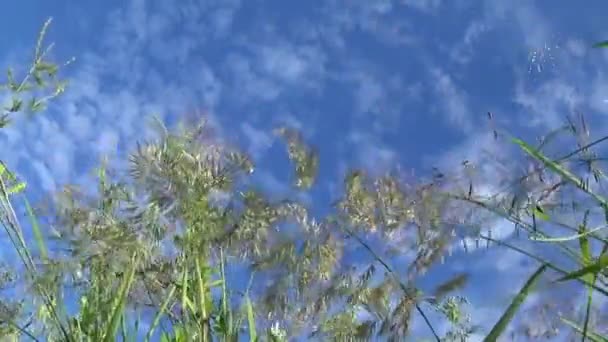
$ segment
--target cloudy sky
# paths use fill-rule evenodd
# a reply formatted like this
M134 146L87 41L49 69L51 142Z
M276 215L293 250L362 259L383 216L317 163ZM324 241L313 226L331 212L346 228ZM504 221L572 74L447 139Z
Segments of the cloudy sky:
M171 124L185 113L210 115L224 139L242 145L261 164L255 179L275 193L289 192L287 176L269 167L286 161L281 147L270 132L280 123L298 127L321 151L321 184L311 193L321 203L329 203L338 178L346 167L362 166L379 172L396 162L423 175L433 166L452 167L465 159L483 163L483 149L491 149L492 138L485 112L491 111L502 129L530 139L562 124L566 115L583 111L598 135L607 126L603 116L608 106L608 53L590 48L593 43L608 38L604 15L608 7L603 1L593 0L582 6L567 1L481 0L366 0L285 1L271 0L152 0L66 1L21 0L4 3L0 31L0 61L2 66L21 64L28 58L39 28L48 17L54 18L48 38L56 43L56 59L78 58L65 74L71 81L68 92L36 120L17 120L13 126L0 132L1 157L42 194L70 181L85 182L100 155L122 156L148 133L147 119L155 113ZM508 300L534 267L512 252L496 249L482 258L471 256L450 263L452 269L472 268L479 286L466 288L476 309L474 317L490 322L496 319ZM512 272L508 284L492 275Z

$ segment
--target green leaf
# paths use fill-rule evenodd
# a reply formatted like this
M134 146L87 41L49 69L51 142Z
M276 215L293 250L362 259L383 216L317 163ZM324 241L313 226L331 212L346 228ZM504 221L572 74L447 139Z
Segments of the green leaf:
M547 264L543 264L537 269L527 281L513 300L509 306L484 340L485 341L497 341L500 336L505 330L512 319L530 292L536 284L542 274L547 268Z
M44 105L44 101L40 100L35 99L37 98L32 98L30 102L30 110L35 113L35 112L39 112L43 110L45 108Z
M54 76L58 70L58 66L57 65L45 62L37 62L35 66L35 71L40 72L45 72L50 76Z
M17 98L13 98L10 107L6 108L8 112L17 112L21 110L23 102L22 100Z
M35 72L31 75L33 76L36 83L39 87L43 87L44 85L44 81L42 77L41 77L39 73Z
M585 276L592 274L597 274L603 269L608 266L608 254L602 254L596 262L582 268L576 271L569 273L565 276L556 281L563 281L575 279L580 278L585 282Z
M12 70L9 68L7 71L7 77L9 89L13 91L18 91L19 89L19 87L15 81L14 78Z
M53 95L55 97L65 92L65 89L68 83L65 81L60 81L62 82L58 82L56 85L55 91Z
M595 44L592 46L595 48L608 48L608 39L607 41L603 41Z
M5 113L0 117L0 128L6 127L10 122L9 114Z
M469 273L459 273L453 277L438 286L435 290L433 294L436 299L442 298L449 293L465 286L469 278Z
M539 218L545 221L549 221L550 220L549 216L545 213L542 207L538 205L536 205L534 209L534 215Z
M12 194L21 193L26 187L26 183L24 182L20 182L8 188L7 191L8 194Z

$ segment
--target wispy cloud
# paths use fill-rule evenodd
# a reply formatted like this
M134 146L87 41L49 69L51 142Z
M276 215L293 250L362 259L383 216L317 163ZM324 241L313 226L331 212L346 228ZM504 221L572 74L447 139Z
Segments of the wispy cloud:
M431 12L437 10L443 2L442 0L413 0L411 1L403 1L403 2L406 6L410 6L419 10L426 12Z
M566 80L555 79L533 88L525 87L523 83L518 83L515 90L514 102L522 106L522 110L528 113L526 118L523 121L529 125L534 126L540 126L546 129L554 129L560 126L564 123L565 116L574 113L582 107L584 96L575 87L569 84Z
M68 69L71 85L65 95L46 113L32 120L18 119L11 128L0 130L0 143L5 149L2 158L46 192L70 181L84 182L88 170L105 154L123 154L139 140L150 137L149 116L155 114L170 122L203 108L224 139L244 141L244 148L256 158L276 160L269 156L274 140L270 130L280 123L299 128L323 151L337 154L321 158L336 168L355 164L380 172L398 161L409 162L410 158L401 151L427 153L419 138L433 142L433 154L426 164L406 167L438 166L450 170L467 160L477 165L478 191L495 191L502 175L520 171L516 163L500 168L491 155L520 160L511 149L494 143L492 134L483 117L489 102L501 114L500 123L536 132L558 125L564 116L580 109L594 116L597 130L607 127L602 115L608 110L608 82L604 70L608 65L608 53L588 50L589 34L596 24L579 21L583 30L556 31L565 24L551 18L558 9L546 10L541 3L498 1L455 3L441 0L325 1L320 7L291 9L277 2L206 1L132 0L102 15L106 24L94 28L84 20L80 25L90 39L87 46L65 48L79 52L78 62ZM545 68L542 73L530 73L527 59L531 51L549 44L559 43L554 66ZM508 253L497 254L495 259L473 260L466 266L478 270L490 263L496 272L520 270L520 258ZM270 171L256 175L261 185L276 193L290 193L289 185ZM494 237L508 238L514 233L511 225L499 220L492 225ZM476 317L497 317L497 312L487 308L493 304L477 299ZM13 62L26 55L21 46L4 59ZM446 133L421 123L432 122L434 126L447 127ZM57 38L58 56L67 42ZM516 272L512 279L522 280L527 274ZM455 142L448 132L462 140ZM441 13L450 13L449 20Z
M273 142L274 138L271 132L261 130L254 127L250 124L246 122L241 124L241 129L247 140L246 146L249 154L256 159L269 148Z
M444 114L451 124L456 128L468 133L473 129L472 120L474 116L468 104L467 94L456 85L452 77L440 69L436 68L431 70L431 80L429 83L434 85L433 88L438 109L434 110Z

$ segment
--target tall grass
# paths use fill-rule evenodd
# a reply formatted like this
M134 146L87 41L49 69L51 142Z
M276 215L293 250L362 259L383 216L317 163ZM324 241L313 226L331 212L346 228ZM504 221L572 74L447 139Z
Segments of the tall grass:
M38 221L37 212L24 197L25 184L4 163L0 164L0 201L1 223L26 273L20 280L33 294L23 311L6 319L6 337L13 340L110 341L160 340L165 341L282 341L297 337L356 341L382 337L392 341L409 338L412 315L418 314L434 340L466 340L475 330L460 306L467 301L449 294L467 284L467 274L459 274L440 285L429 296L416 286L416 279L445 256L455 221L461 224L469 212L458 207L461 202L510 221L525 231L532 242L558 251L577 267L548 260L522 247L484 235L475 236L527 256L540 264L490 331L485 340L494 342L504 335L542 276L559 274L551 283L576 282L586 289L583 318L562 316L559 321L580 335L581 340L607 341L592 321L594 298L607 295L608 239L604 233L608 223L608 200L590 182L589 176L599 185L606 176L597 166L598 158L590 149L608 138L591 141L583 120L578 127L571 122L567 128L576 138L577 149L563 156L551 159L544 151L547 141L536 148L519 139L511 139L523 152L542 166L518 181L550 171L557 181L541 189L540 196L488 198L477 196L472 180L463 191L441 189L437 181L403 184L397 174L372 177L356 169L345 178L345 190L332 215L316 220L301 203L294 200L272 201L241 180L255 169L246 155L234 150L200 142L203 127L174 134L160 124L160 142L142 145L131 157L131 185L111 180L104 165L97 170L98 194L91 197L66 191L55 199L54 214L59 228L52 245L47 227ZM12 116L22 112L37 112L65 90L67 83L56 76L61 67L46 60L50 48L43 45L50 20L42 28L31 67L20 82L11 71L3 88L13 96L1 119L2 128L10 123ZM319 162L316 150L304 143L304 138L296 131L283 127L275 132L286 141L288 155L294 166L293 187L301 192L313 187ZM249 264L251 280L242 294L227 279L230 257ZM29 248L14 203L23 199L36 250ZM416 255L404 274L392 267L389 258L406 249ZM360 269L344 266L349 249L363 252L372 259ZM436 312L454 328L442 337L429 310ZM230 193L229 205L214 205L211 193ZM391 248L389 241L400 231L410 233L409 240ZM583 177L565 164L579 159L587 167ZM379 253L364 237L377 236L387 247ZM572 213L566 213L563 203L545 201L549 197L572 201ZM297 222L299 235L280 224ZM254 273L257 279L269 280L267 286L253 286ZM66 248L72 256L60 257L54 248ZM568 231L568 235L554 236L555 226ZM563 218L574 219L582 211L582 220L574 225ZM600 217L604 223L591 228L589 221ZM78 296L78 303L70 303L65 292ZM170 245L173 255L164 255L161 247ZM144 322L132 312L151 316ZM444 176L442 182L457 182L461 180ZM356 317L363 312L374 318L367 320ZM76 314L67 313L76 304Z
M515 195L505 196L503 200L497 200L495 196L484 198L470 194L449 193L450 198L465 202L509 221L526 232L529 240L543 250L552 250L561 254L565 258L560 261L551 261L538 254L505 241L499 241L485 234L478 237L490 241L501 247L508 248L538 262L542 265L518 295L491 331L486 340L496 340L512 321L522 302L530 291L530 286L546 268L560 274L552 280L555 285L564 282L578 282L586 288L586 295L584 303L574 302L575 307L583 306L583 317L579 320L567 313L561 314L558 319L579 333L582 341L587 339L596 340L603 335L591 326L594 296L607 296L608 292L606 275L608 243L606 232L608 216L608 202L601 192L604 173L599 167L600 158L591 148L608 139L603 136L590 142L590 133L582 116L578 124L568 121L566 132L570 132L575 139L577 147L560 157L551 158L542 151L550 145L548 140L542 141L538 148L516 138L510 140L519 147L523 153L538 163L539 167L522 177L518 182L532 178L539 178L541 184L536 195L531 194L517 205ZM604 222L592 228L588 227L591 216L595 222ZM568 230L569 234L558 236L553 235L560 230ZM578 265L578 269L567 271L570 264ZM583 165L571 169L566 165ZM579 218L579 223L571 224ZM547 136L555 138L556 134Z

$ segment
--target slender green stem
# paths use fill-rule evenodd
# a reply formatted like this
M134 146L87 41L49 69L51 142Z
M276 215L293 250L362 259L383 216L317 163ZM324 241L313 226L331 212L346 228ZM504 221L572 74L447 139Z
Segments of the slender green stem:
M501 246L511 249L536 261L540 263L547 264L547 267L559 273L567 276L570 272L567 271L542 258L531 253L521 248L515 246L506 242L482 235L479 236L479 237ZM608 296L608 290L602 288L583 279L579 277L574 280L591 287L595 290L607 296Z
M342 226L342 228L346 231L348 235L354 238L373 256L375 260L379 262L399 285L404 294L414 300L416 310L420 314L432 333L437 342L442 341L425 313L416 300L416 298L412 298L406 286L401 281L393 270L372 248L356 234L346 227Z

